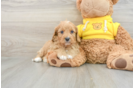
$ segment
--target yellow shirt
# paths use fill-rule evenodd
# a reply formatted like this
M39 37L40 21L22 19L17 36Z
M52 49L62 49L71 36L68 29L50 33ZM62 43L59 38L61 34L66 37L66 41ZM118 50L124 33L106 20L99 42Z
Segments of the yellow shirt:
M117 23L113 23L112 19L110 15L107 16L94 18L87 18L83 20L83 24L77 26L78 30L78 33L81 38L82 36L82 39L92 39L96 38L103 39L110 39L110 40L114 39L115 35L116 36L118 28L120 24L116 22Z

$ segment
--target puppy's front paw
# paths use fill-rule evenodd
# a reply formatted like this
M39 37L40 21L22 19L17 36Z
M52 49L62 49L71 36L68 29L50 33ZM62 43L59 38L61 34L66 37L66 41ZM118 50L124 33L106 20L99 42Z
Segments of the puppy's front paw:
M36 58L31 60L34 62L41 62L43 60L39 57Z
M68 59L72 59L74 58L70 55L67 55Z
M62 55L62 56L59 57L60 60L67 60L67 57Z

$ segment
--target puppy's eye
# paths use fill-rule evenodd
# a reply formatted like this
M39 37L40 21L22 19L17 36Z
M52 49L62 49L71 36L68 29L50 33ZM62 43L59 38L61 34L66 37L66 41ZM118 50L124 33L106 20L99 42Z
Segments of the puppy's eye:
M74 33L73 29L72 31L71 29L71 33Z
M61 35L62 34L65 32L61 31Z

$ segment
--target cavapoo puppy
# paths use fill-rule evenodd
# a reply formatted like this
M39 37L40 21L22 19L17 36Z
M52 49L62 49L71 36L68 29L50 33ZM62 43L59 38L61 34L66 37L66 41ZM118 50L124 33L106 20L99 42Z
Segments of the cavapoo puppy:
M64 21L60 23L55 29L55 31L53 35L52 40L47 42L39 51L37 56L32 60L35 62L41 62L43 59L43 61L48 63L53 66L62 67L74 67L79 66L85 63L86 61L86 59L85 54L83 50L79 45L80 40L81 42L80 36L79 38L77 27L72 23L68 21Z

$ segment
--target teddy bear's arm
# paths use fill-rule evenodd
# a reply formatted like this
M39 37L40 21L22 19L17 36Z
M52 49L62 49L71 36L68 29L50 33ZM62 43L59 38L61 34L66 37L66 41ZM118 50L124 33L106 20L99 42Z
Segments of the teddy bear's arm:
M123 27L119 26L118 29L117 35L115 36L115 40L116 44L118 44L124 47L126 51L127 50L133 50L133 41L130 35Z

